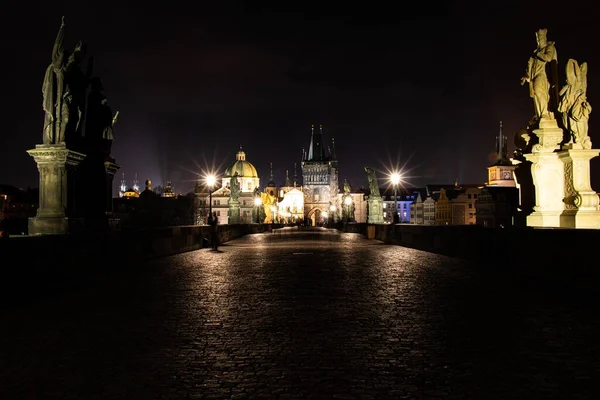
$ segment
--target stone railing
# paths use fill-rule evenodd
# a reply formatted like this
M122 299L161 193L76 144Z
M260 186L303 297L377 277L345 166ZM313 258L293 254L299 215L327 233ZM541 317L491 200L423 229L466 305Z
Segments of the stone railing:
M486 228L475 225L434 226L399 224L393 225L347 224L337 228L346 232L360 233L372 239L472 261L482 266L526 273L536 277L546 277L559 280L572 278L582 282L587 281L592 284L600 283L600 273L595 248L600 242L600 230L572 229L506 228Z

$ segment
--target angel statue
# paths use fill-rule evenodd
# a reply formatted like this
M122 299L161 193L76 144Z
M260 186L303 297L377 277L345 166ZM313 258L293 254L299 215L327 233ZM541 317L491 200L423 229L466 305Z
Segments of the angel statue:
M561 89L560 96L560 101L558 110L562 113L562 117L565 128L568 130L570 138L568 144L576 143L581 145L585 149L591 149L592 145L591 141L588 135L588 120L592 109L586 97L587 85L587 63L583 62L580 67L575 59L569 59L566 68L567 84Z

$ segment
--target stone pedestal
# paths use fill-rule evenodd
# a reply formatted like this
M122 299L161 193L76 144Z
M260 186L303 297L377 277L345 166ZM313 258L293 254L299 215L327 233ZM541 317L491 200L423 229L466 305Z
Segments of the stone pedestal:
M526 226L526 220L527 216L534 212L535 200L535 189L532 176L532 162L525 160L521 160L511 159L511 162L516 166L514 172L516 187L518 190L518 204L514 224L516 226Z
M230 200L229 203L229 213L228 224L239 224L240 222L240 209L239 200Z
M560 218L560 227L591 229L600 229L600 211L598 211L599 199L598 194L591 188L590 179L590 160L600 154L600 150L596 149L583 150L576 145L566 145L563 150L557 154L564 166L564 200L565 208Z
M67 205L67 170L77 167L86 156L80 153L69 150L63 143L57 145L36 145L35 149L27 150L28 154L33 157L37 164L40 176L39 195L39 207L35 218L29 218L29 235L46 234L64 234L70 231L66 213Z
M563 139L563 131L558 126L555 119L542 119L539 124L539 128L533 131L539 141L532 147L532 152L524 155L527 161L531 162L531 172L533 183L535 187L535 205L531 214L527 216L527 226L540 227L560 227L561 215L565 209L563 200L564 196L564 165L555 150L559 149L560 144Z
M106 203L106 215L111 216L113 212L113 183L114 177L117 172L120 168L120 166L110 161L105 161L104 165L106 174L106 197L105 195Z
M370 198L367 200L368 212L368 219L367 223L374 224L384 224L383 213L383 201L380 197L378 198Z

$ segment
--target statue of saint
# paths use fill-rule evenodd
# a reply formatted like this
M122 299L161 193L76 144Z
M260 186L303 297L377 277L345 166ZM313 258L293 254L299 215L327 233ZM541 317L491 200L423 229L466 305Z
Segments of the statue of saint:
M557 54L554 42L547 41L547 29L541 29L536 32L537 47L528 61L526 75L521 78L521 85L528 81L530 94L534 101L534 105L537 119L555 119L549 110L550 96L550 84L546 72L546 64L553 61L557 62Z
M568 143L578 143L585 149L591 149L592 144L588 134L588 122L591 111L591 106L587 100L586 94L587 88L587 63L584 62L580 67L575 59L569 59L566 68L567 84L561 89L560 96L559 110L562 114L563 124L569 133L570 139Z
M69 54L64 48L64 29L65 25L63 16L53 48L52 61L46 70L42 88L43 102L42 107L45 112L45 117L43 131L43 144L50 144L64 143L67 136L72 132L80 132L82 125L82 119L85 100L85 92L87 85L87 79L81 72L79 65L85 55L86 48L80 41L73 52Z
M85 130L86 139L92 146L109 154L114 137L113 132L113 127L117 120L119 113L113 114L106 97L104 93L104 87L99 77L93 77L90 81L90 90L87 99L87 106Z
M233 201L238 201L240 189L240 187L238 179L238 172L237 172L231 177L230 181L231 199Z
M343 187L344 193L350 193L351 191L351 187L349 183L348 183L346 179L345 178Z
M365 166L365 171L367 175L368 185L369 183L370 195L368 195L372 198L379 197L381 197L377 180L375 173L375 170Z

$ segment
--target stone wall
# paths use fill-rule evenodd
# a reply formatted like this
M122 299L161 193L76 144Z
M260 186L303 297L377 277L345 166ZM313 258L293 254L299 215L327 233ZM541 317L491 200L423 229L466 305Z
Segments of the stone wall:
M134 269L143 265L139 261L200 249L204 243L204 238L210 239L210 226L175 226L135 232L106 235L79 234L14 237L0 240L0 302L15 301L22 302L28 298L51 293L60 293L61 288L93 284L94 279L99 279L109 270ZM251 233L257 233L269 230L269 225L218 225L220 244Z
M438 226L412 225L384 225L348 224L341 228L347 232L355 232L384 242L418 249L477 262L479 265L522 273L532 276L559 279L585 281L600 283L600 267L599 256L596 249L600 244L600 230L572 229L512 228L486 228L474 225Z

